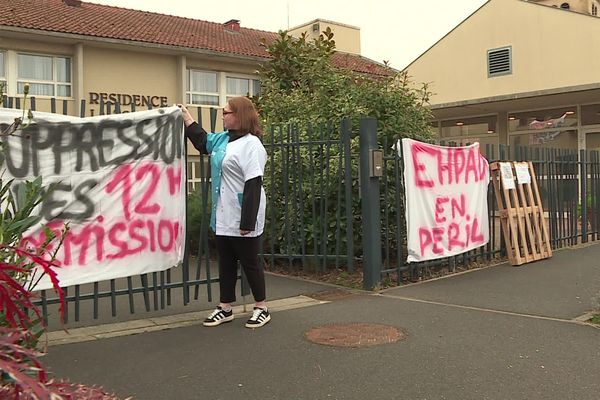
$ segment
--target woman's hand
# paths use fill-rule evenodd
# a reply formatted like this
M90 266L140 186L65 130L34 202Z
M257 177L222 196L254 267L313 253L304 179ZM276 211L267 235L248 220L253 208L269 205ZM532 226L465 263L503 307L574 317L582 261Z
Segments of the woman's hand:
M245 236L249 234L249 233L253 231L245 230L240 230L240 234L243 236Z
M187 127L193 123L195 122L195 121L189 112L186 107L181 104L177 104L177 105L182 111L183 118L185 126Z

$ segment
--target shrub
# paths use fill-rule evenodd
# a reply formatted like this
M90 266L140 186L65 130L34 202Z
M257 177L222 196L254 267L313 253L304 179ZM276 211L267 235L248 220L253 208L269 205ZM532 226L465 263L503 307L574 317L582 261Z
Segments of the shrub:
M200 189L188 194L187 201L187 213L186 218L187 232L186 230L188 250L191 255L198 255L200 240L202 236L202 228L208 231L207 232L209 239L215 236L210 228L211 204L209 193L205 193L205 197ZM214 255L214 241L209 240L209 251ZM204 199L206 196L206 205L204 206Z

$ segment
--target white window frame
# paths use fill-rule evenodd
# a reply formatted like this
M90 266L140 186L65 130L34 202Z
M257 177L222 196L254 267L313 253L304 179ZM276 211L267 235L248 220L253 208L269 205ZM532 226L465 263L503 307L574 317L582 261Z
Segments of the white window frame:
M224 74L224 83L223 87L225 91L225 103L229 98L239 96L254 95L255 91L255 86L258 81L258 86L260 90L260 81L257 76L248 75L230 74ZM248 80L249 82L249 93L227 93L227 78L239 79Z
M23 95L19 92L18 85L20 83L28 83L33 84L37 83L42 84L48 84L53 85L53 95L45 95L31 94L31 96L44 98L73 99L73 57L64 55L38 53L36 52L13 52L14 56L11 62L15 65L14 88L12 91L16 95ZM18 59L19 55L24 55L46 57L52 58L52 80L21 79L18 75ZM58 59L70 59L69 66L70 69L69 74L71 81L58 81L58 69L57 67ZM58 95L58 86L68 86L70 89L70 96L62 96ZM13 80L9 80L9 86L13 86L10 84Z
M188 191L191 192L197 190L204 181L204 179L201 175L202 170L200 166L201 163L204 163L204 171L207 171L208 165L208 157L201 157L197 155L188 155L187 166L187 175Z
M220 90L222 86L219 72L215 71L206 70L193 68L187 68L186 73L186 101L188 105L195 105L209 107L218 107L221 103L221 99ZM192 72L196 72L207 73L216 75L217 92L197 92L191 90L192 84L191 80L192 76ZM193 103L193 95L212 96L216 96L217 100L217 104L197 103Z
M3 72L0 76L0 83L4 83L3 94L7 94L8 92L8 88L7 71L8 67L7 66L7 61L8 55L7 57L8 52L5 50L1 50L0 48L0 52L3 56L1 70Z
M248 93L228 93L227 88L227 79L229 78L249 80L249 84L250 94L253 95L258 84L258 93L260 93L260 88L261 84L258 75L239 74L221 71L213 71L199 68L187 67L186 70L186 80L185 84L186 96L186 103L191 106L206 107L223 107L229 98L237 96L246 96ZM192 87L191 82L192 71L205 73L216 74L217 80L217 92L203 92L191 91L190 88ZM192 95L218 96L218 104L196 103L193 102Z

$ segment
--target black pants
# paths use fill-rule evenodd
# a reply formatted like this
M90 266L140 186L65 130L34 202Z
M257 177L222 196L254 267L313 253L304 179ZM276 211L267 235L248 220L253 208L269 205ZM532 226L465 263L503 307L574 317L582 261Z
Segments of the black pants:
M260 265L258 254L260 247L260 237L246 237L216 236L216 244L219 262L220 303L233 303L236 299L235 290L237 279L237 262L239 261L245 273L254 298L256 302L264 301L266 298L264 268Z

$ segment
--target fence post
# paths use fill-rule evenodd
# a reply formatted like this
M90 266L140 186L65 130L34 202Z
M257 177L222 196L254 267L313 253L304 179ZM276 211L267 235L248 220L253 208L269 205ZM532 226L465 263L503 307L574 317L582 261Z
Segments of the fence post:
M582 149L580 152L580 181L581 193L580 197L581 211L581 215L582 243L586 243L587 241L588 231L587 226L588 222L587 203L587 169L586 150Z
M342 140L343 144L344 162L345 195L345 201L347 228L346 236L347 238L347 266L348 272L354 272L354 243L353 220L352 197L352 159L350 138L351 134L351 123L348 117L341 121Z
M362 236L363 248L363 288L367 290L373 290L379 283L381 279L381 228L380 195L380 185L379 178L373 173L372 158L373 150L378 150L377 137L377 120L373 118L361 118L359 130L360 150L359 154L360 178L360 189L362 209L362 222L363 232Z

